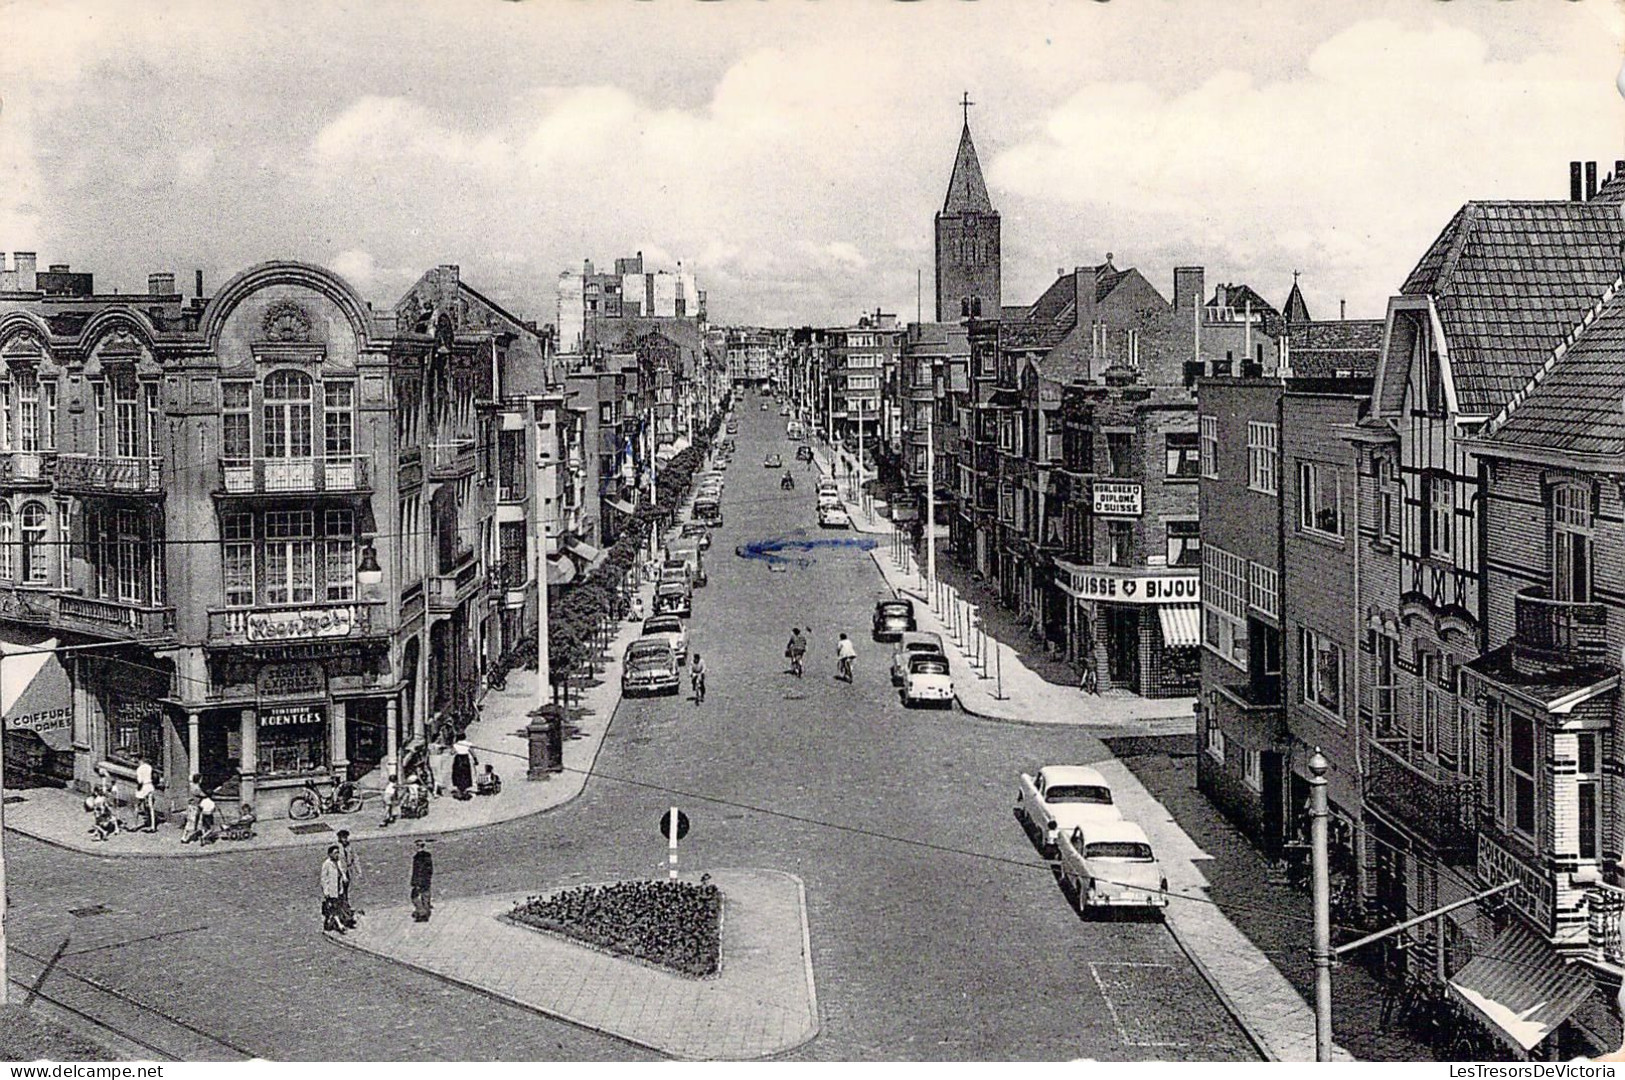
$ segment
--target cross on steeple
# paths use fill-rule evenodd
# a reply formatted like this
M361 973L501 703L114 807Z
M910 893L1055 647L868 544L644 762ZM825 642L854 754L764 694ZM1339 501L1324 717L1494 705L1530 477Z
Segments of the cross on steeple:
M1300 272L1296 270L1293 271L1293 281L1295 286L1297 285L1300 274Z
M962 96L961 105L963 113L963 120L964 126L968 127L968 109L975 104L969 97L967 90Z

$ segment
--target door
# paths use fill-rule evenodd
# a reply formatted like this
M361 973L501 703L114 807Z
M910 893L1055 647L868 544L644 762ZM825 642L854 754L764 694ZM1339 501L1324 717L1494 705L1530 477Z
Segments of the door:
M1139 660L1140 646L1139 610L1128 606L1109 606L1105 608L1107 616L1109 677L1113 687L1127 688L1138 693L1140 670Z

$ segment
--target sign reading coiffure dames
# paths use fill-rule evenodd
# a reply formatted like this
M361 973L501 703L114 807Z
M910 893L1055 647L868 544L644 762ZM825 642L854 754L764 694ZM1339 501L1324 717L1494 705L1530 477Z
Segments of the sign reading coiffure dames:
M1137 517L1142 515L1142 488L1138 482L1096 481L1093 486L1093 511L1095 515Z

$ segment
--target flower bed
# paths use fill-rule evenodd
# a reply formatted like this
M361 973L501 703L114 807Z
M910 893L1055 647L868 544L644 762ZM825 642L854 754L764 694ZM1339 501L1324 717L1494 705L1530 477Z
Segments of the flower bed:
M716 974L720 962L721 894L716 885L669 881L633 881L571 888L546 896L534 896L516 904L508 917L519 924L558 934L627 957L650 963L696 978Z

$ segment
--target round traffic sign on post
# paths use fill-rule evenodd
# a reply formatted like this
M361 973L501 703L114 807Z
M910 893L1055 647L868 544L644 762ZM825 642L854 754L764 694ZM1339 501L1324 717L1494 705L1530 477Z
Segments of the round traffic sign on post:
M687 836L689 829L689 820L684 812L676 810L676 838L680 840ZM673 810L669 810L660 818L660 833L662 837L671 837Z

